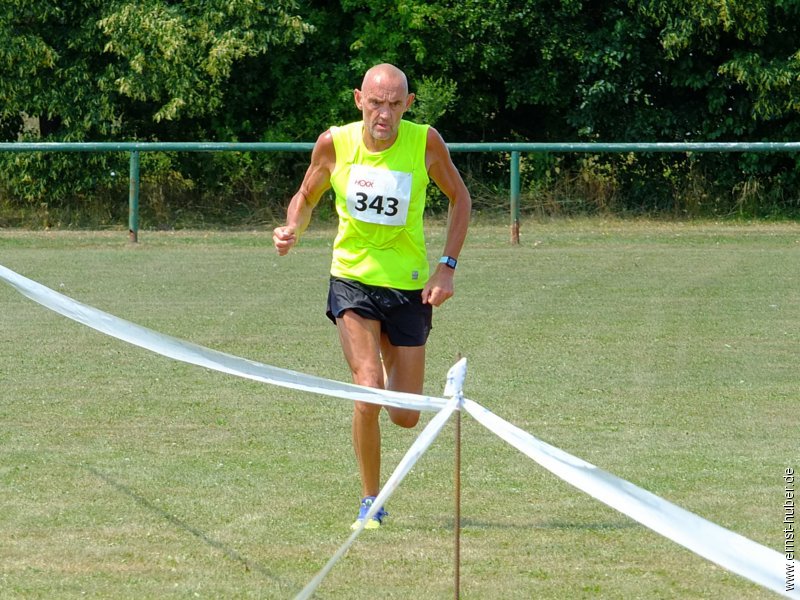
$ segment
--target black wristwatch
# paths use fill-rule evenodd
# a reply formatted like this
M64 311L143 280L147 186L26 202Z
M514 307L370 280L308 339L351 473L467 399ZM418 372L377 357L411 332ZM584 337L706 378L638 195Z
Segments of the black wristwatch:
M457 265L457 259L453 257L449 256L442 256L438 262L444 264L453 269L455 269Z

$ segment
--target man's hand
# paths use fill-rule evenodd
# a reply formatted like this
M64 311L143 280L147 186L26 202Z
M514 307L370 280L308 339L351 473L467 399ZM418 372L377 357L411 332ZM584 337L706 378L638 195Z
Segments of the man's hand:
M454 284L453 282L454 270L442 264L438 264L435 271L426 284L422 292L422 300L423 304L430 304L437 307L454 295Z
M295 227L289 226L281 226L275 228L273 232L273 242L277 251L280 256L285 256L293 246L297 243L298 239Z

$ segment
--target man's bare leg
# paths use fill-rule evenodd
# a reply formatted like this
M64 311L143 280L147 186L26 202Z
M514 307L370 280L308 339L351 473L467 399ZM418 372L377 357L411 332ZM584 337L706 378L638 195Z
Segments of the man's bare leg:
M351 371L353 382L359 385L383 389L385 384L383 367L380 348L380 323L374 320L366 319L351 311L347 311L336 320L343 351ZM362 482L362 497L378 495L380 487L380 429L379 418L381 405L362 402L355 402L352 426L353 443Z
M422 393L424 373L425 347L397 347L390 344L386 335L380 333L380 322L361 317L353 311L347 311L336 321L344 354L352 373L354 383L370 387L414 393ZM362 482L362 496L376 496L380 490L381 446L379 417L381 406L356 401L352 427L353 442ZM419 411L387 407L392 422L402 427L414 427L419 419Z
M423 390L425 363L425 346L394 346L390 344L387 336L383 335L381 339L382 355L387 376L386 389L417 394L421 394ZM387 407L392 422L400 427L410 428L416 426L420 415L419 411L391 407Z

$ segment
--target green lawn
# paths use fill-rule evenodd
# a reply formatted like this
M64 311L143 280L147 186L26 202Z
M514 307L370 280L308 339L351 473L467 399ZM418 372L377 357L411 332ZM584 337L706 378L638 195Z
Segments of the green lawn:
M800 468L797 358L800 352L800 225L588 221L522 224L522 245L510 246L507 226L476 224L459 261L456 297L436 311L429 348L426 393L441 395L447 370L460 354L468 358L465 395L549 443L775 550L783 551L783 471ZM350 442L349 402L290 391L175 362L108 337L58 316L0 283L0 598L292 598L346 539L357 507L359 482ZM269 232L141 232L139 245L129 245L126 232L28 232L0 230L0 264L94 307L155 330L253 360L340 380L349 380L334 328L323 314L333 229L315 224L298 249L284 259L275 256ZM562 482L465 416L463 434L461 591L463 598L769 598L773 595L674 544ZM448 598L453 596L453 425L449 425L392 497L386 528L364 534L319 589L319 598ZM385 477L420 432L395 429L386 420L384 430ZM432 259L438 257L444 238L440 223L428 226Z

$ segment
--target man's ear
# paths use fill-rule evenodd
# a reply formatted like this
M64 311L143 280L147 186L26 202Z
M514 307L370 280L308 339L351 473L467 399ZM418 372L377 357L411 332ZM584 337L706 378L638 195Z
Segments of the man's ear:
M354 100L356 107L360 110L362 110L361 93L362 92L358 89L354 89L353 93L354 95Z
M406 102L405 110L409 109L413 103L415 99L415 94L413 93L409 93L407 97Z

